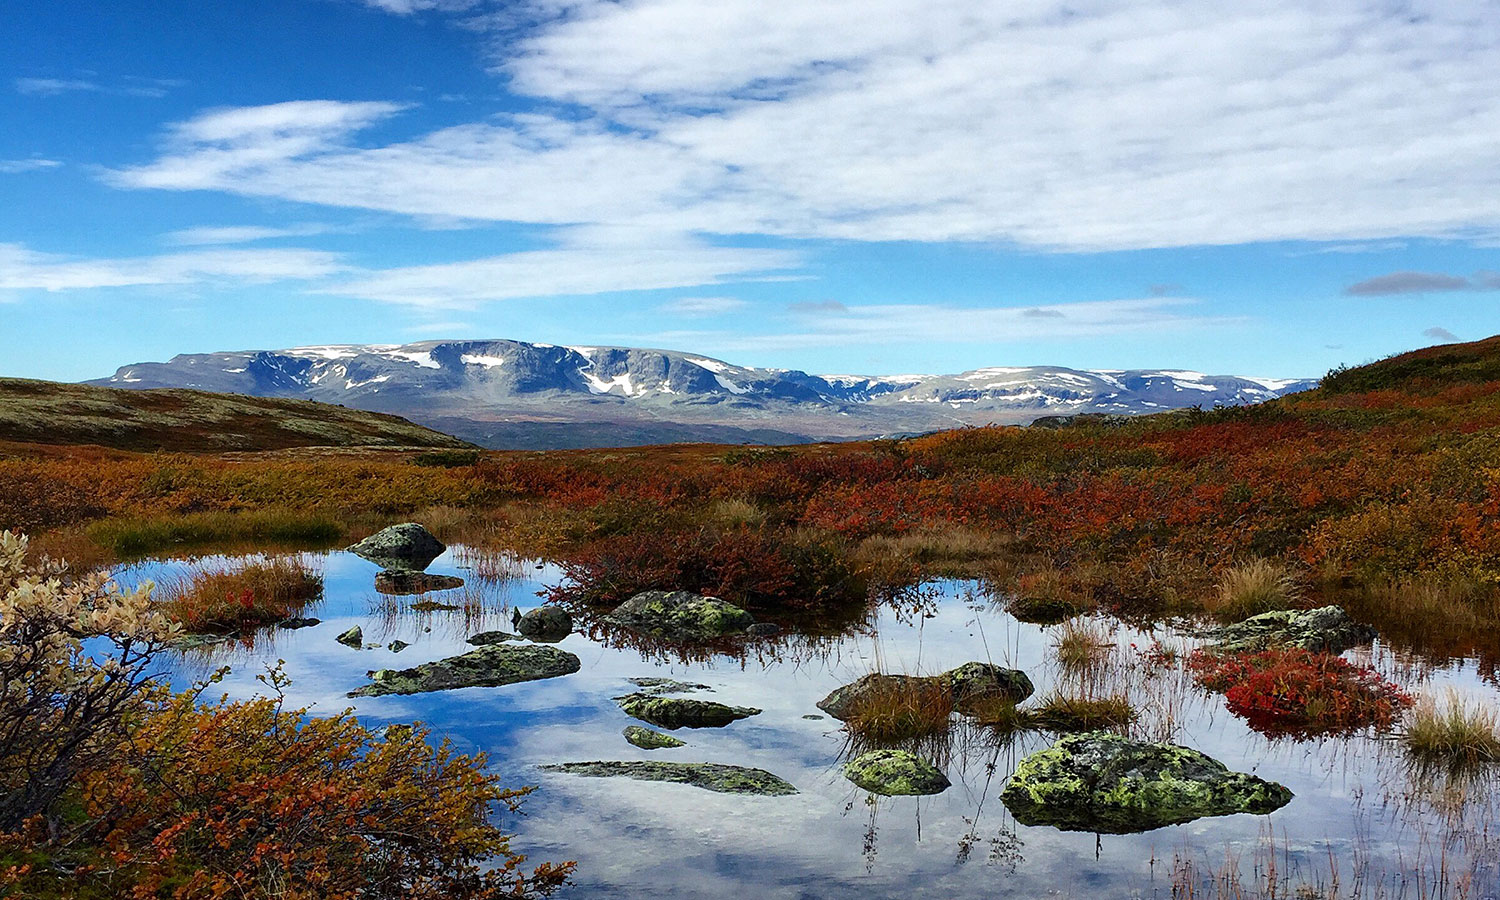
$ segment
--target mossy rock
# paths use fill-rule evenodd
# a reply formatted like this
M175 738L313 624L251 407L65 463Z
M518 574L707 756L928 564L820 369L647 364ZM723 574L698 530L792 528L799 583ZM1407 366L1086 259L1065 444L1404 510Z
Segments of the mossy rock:
M928 795L938 793L950 787L950 780L932 763L906 750L879 749L864 753L844 766L844 774L847 779L865 790L882 795Z
M1050 825L1061 830L1115 834L1136 833L1206 817L1240 813L1267 814L1285 806L1294 796L1285 786L1247 774L1231 772L1224 765L1198 751L1168 743L1139 742L1105 731L1065 736L1050 747L1028 756L1018 766L1000 797L1017 821L1026 825Z
M712 687L706 684L685 682L663 677L633 677L627 680L641 689L636 693L656 696L697 691L713 691Z
M625 777L637 780L686 784L712 791L733 794L767 796L783 796L799 793L794 786L770 772L760 769L721 764L654 761L593 761L540 766L541 770L573 774L588 777Z
M379 670L368 673L374 683L348 693L352 697L379 696L390 694L410 694L479 686L497 686L556 677L577 672L581 666L578 656L552 646L528 644L501 644L481 647L469 653L400 670Z
M761 709L731 706L716 702L639 692L615 698L623 711L632 717L669 730L681 728L723 727L737 720L759 714Z
M920 690L931 684L941 685L952 697L955 708L961 712L982 701L1000 700L1013 705L1022 702L1034 693L1034 685L1023 671L972 661L935 676L916 676L897 674L871 673L834 690L816 704L823 711L841 720L847 719L864 699L873 693L895 692L905 688Z
M683 591L647 591L635 595L604 618L610 622L661 636L684 640L703 640L743 633L755 620L749 612L724 600Z
M478 633L468 638L466 642L471 645L478 646L483 646L499 644L510 641L522 641L522 636L499 630Z
M558 640L570 634L573 627L572 617L566 610L556 606L543 606L529 611L521 617L516 627L522 635L537 640Z
M358 649L363 647L363 636L362 627L355 625L336 637L336 641L347 646Z
M685 746L685 742L679 739L642 726L630 725L623 730L623 735L628 742L639 748L649 750L677 748Z
M417 595L463 587L465 583L462 577L401 570L384 570L375 576L375 590L379 593L398 596Z
M348 551L391 571L421 572L446 550L445 545L419 524L408 522L387 527L347 548Z
M1339 654L1352 647L1367 644L1378 635L1372 627L1353 621L1341 607L1331 605L1309 610L1279 610L1263 613L1237 623L1216 629L1210 635L1215 641L1212 649L1225 653L1256 652L1276 647L1288 647Z

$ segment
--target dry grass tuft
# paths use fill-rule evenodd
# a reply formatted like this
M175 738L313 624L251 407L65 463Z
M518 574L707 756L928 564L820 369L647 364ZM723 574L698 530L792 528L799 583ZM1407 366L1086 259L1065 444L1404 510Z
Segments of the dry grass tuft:
M1064 623L1055 645L1057 658L1064 671L1071 673L1080 673L1096 668L1104 663L1115 645L1102 623L1095 621L1078 622L1071 621Z
M845 726L852 735L864 743L873 744L897 743L944 732L950 728L954 704L950 689L935 680L913 678L883 680L868 690L845 718Z
M282 621L303 611L307 604L321 595L323 588L322 576L312 571L299 557L285 557L244 563L232 567L208 568L199 567L178 578L165 581L157 586L157 596L170 616L191 632L212 632L256 627Z
M1472 769L1485 764L1500 762L1500 712L1479 700L1465 697L1450 686L1442 702L1429 695L1422 696L1407 715L1402 741L1409 756L1420 764L1441 766L1453 770Z
M1302 600L1302 592L1295 573L1284 564L1263 559L1256 559L1228 569L1221 576L1216 593L1205 603L1209 612L1223 621L1236 622L1264 612L1294 608Z

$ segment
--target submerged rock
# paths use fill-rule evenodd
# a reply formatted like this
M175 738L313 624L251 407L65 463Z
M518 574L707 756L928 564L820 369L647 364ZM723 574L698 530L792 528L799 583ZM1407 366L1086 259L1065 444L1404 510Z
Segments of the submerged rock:
M906 750L880 749L864 753L844 766L844 776L858 786L873 793L889 796L898 795L927 795L939 793L949 787L952 782L930 762Z
M416 595L464 587L465 581L460 577L403 570L385 570L375 575L375 588L377 592L390 595Z
M167 646L171 649L183 652L198 650L237 640L240 635L232 634L182 633L168 642Z
M1061 830L1117 834L1140 832L1205 817L1240 813L1267 814L1287 804L1293 795L1286 787L1246 774L1231 772L1223 764L1195 750L1168 743L1139 742L1105 731L1063 737L1049 748L1030 755L1020 763L1000 797L1017 821L1026 825L1051 825Z
M669 730L681 728L723 727L736 720L759 714L761 710L753 708L729 706L718 702L667 696L644 692L638 692L615 698L621 709L632 717Z
M794 786L775 775L762 769L710 763L687 763L656 761L594 761L540 766L545 771L561 772L589 777L626 777L638 780L687 784L716 792L765 796L783 796L799 793Z
M638 693L657 696L678 693L685 693L695 691L713 691L712 687L705 684L684 682L662 677L633 677L627 680L641 689Z
M409 647L410 643L397 639L388 643L387 648L394 653L398 653Z
M292 617L277 623L278 627L283 629L292 630L315 626L320 624L321 620L315 617Z
M515 626L523 636L538 640L558 640L571 633L573 626L572 616L565 610L556 606L543 606L529 611L520 618Z
M1352 647L1370 643L1377 635L1374 628L1352 621L1341 607L1331 605L1309 610L1280 610L1263 613L1234 624L1215 629L1210 635L1216 642L1212 649L1222 652L1253 652L1275 647L1292 647L1338 654Z
M918 689L929 684L939 684L952 696L955 707L961 711L981 701L998 699L1012 704L1022 702L1034 693L1034 686L1025 672L979 662L970 662L935 676L918 676L876 673L863 676L854 682L837 688L816 704L823 711L839 719L846 719L866 697L881 692L905 688Z
M421 572L446 549L445 545L418 523L402 523L385 528L347 548L348 551L377 564L384 569L414 572Z
M350 628L341 634L336 638L337 642L358 649L363 647L363 637L362 628L356 625Z
M775 635L781 632L781 626L774 623L763 622L753 624L746 628L745 634L754 637L766 637Z
M679 739L642 726L630 725L623 730L623 735L629 743L640 748L648 750L675 748L685 746L685 742Z
M743 632L754 623L753 616L742 608L723 600L683 591L647 591L636 595L619 606L605 618L609 621L635 629L673 638L699 640L725 636Z
M477 646L493 645L509 641L518 641L522 640L521 636L503 631L498 630L478 633L468 638L467 643Z
M561 676L577 672L581 667L579 657L555 647L530 644L504 644L481 647L468 653L400 670L385 669L369 672L372 683L349 693L351 697L378 696L390 694L409 694L478 686L497 686Z

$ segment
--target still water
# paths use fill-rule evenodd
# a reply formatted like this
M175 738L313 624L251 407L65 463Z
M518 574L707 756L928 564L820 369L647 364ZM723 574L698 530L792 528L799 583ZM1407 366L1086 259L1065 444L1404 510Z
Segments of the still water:
M538 606L538 593L562 577L557 568L514 559L503 573L474 571L463 548L451 548L427 570L467 578L465 587L414 598L391 598L374 591L375 565L345 552L308 556L325 576L325 596L304 613L323 619L315 628L263 631L250 646L226 645L174 658L173 682L182 688L224 664L232 668L221 689L236 698L264 692L255 675L283 659L291 703L326 715L351 706L368 726L421 721L465 752L485 751L507 785L537 784L521 816L505 816L516 847L535 861L573 859L579 864L570 897L1173 897L1175 883L1194 883L1194 896L1220 896L1213 877L1236 870L1247 887L1272 879L1309 897L1345 897L1500 897L1500 806L1484 781L1457 789L1411 775L1396 744L1372 733L1310 741L1261 737L1179 673L1145 665L1142 652L1159 638L1167 647L1189 648L1192 638L1163 627L1149 634L1100 618L1091 625L1115 645L1106 662L1085 675L1063 672L1054 659L1058 628L1019 623L969 581L937 580L900 604L881 604L834 636L787 634L747 644L742 652L698 654L660 646L627 646L622 635L573 633L558 645L583 661L576 675L508 686L350 700L345 693L367 683L367 669L402 668L472 650L464 639L479 630L510 628L510 609ZM1098 836L1016 824L998 798L1018 760L1052 741L1041 733L1005 740L978 728L958 727L952 740L928 750L944 765L953 787L931 797L875 798L842 778L846 734L814 704L834 688L871 671L932 674L974 659L1025 669L1043 697L1053 689L1127 692L1141 712L1131 734L1195 747L1235 769L1283 783L1297 796L1271 816L1213 817L1140 834ZM712 686L696 696L763 710L724 728L674 731L688 746L652 752L635 748L620 735L630 720L611 699L634 689L628 678L661 675ZM785 797L728 796L684 785L588 778L537 770L549 762L638 759L714 762L763 768L793 783L801 793ZM1349 654L1417 694L1451 686L1498 704L1500 692L1468 659L1431 665L1377 645ZM116 574L123 585L180 574L186 564L165 559L129 567ZM341 646L334 638L354 624L363 627L366 649ZM453 603L463 610L418 612L409 608L415 598ZM411 645L397 655L385 646L396 639Z

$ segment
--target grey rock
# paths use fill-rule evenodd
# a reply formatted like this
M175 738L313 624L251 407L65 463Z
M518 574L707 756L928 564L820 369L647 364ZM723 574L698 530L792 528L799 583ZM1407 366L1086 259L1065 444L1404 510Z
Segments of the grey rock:
M477 646L483 646L503 643L509 641L519 641L523 638L519 635L513 634L503 631L498 630L478 633L468 638L467 643Z
M950 780L932 763L906 750L879 749L864 753L844 766L844 776L859 787L874 793L888 796L901 795L927 795L939 793L950 786Z
M375 577L375 588L378 593L398 596L417 595L460 588L465 584L464 579L456 576L425 573L397 569L380 571Z
M883 691L899 690L905 687L916 689L933 684L941 685L952 697L955 707L960 713L980 702L998 700L1014 704L1022 702L1034 693L1034 686L1024 672L980 662L970 662L935 676L914 676L895 674L872 673L834 690L816 704L820 709L838 719L847 719L860 702L872 694Z
M356 625L350 628L338 636L336 639L339 643L358 649L363 647L363 637L362 628Z
M685 746L685 742L679 739L642 726L632 725L626 727L623 731L623 735L629 743L640 748L649 750L677 748Z
M606 616L606 620L634 629L676 639L695 640L709 639L743 632L755 621L749 612L724 600L683 591L647 591L636 595Z
M592 777L625 777L638 780L687 784L715 792L764 796L783 796L799 793L795 787L777 776L762 769L707 763L684 763L657 761L594 761L541 766L543 770Z
M774 623L763 622L750 625L745 631L746 634L753 637L764 637L776 635L782 631L781 627Z
M1290 789L1248 774L1231 772L1222 764L1196 750L1172 744L1135 741L1106 731L1067 736L1020 762L1000 798L1018 822L1027 825L1050 825L1061 830L1116 834L1140 832L1205 817L1239 813L1266 814L1284 806L1293 798Z
M542 640L556 640L565 637L572 632L573 624L572 617L566 610L556 606L543 606L529 611L521 617L516 626L522 635L530 638Z
M384 569L394 571L421 572L446 549L445 545L419 524L410 522L389 526L347 548L348 551L377 564Z
M633 677L628 679L633 684L640 688L639 694L662 695L700 691L713 691L712 687L706 684L685 682L663 677Z
M1291 647L1339 654L1352 647L1367 644L1377 636L1375 629L1351 620L1341 607L1331 605L1309 610L1280 610L1263 613L1240 622L1214 630L1210 635L1215 642L1212 649L1222 652L1253 652L1275 647Z
M529 644L503 644L481 647L468 653L400 670L387 669L370 672L371 684L350 692L351 697L378 696L390 694L410 694L478 686L497 686L562 676L579 671L581 664L577 656L552 646Z
M291 617L278 623L278 627L283 629L292 630L316 626L322 621L314 617Z
M684 727L697 728L725 726L736 720L759 714L761 709L731 706L717 702L644 693L633 693L615 699L626 714L659 727L674 730Z

